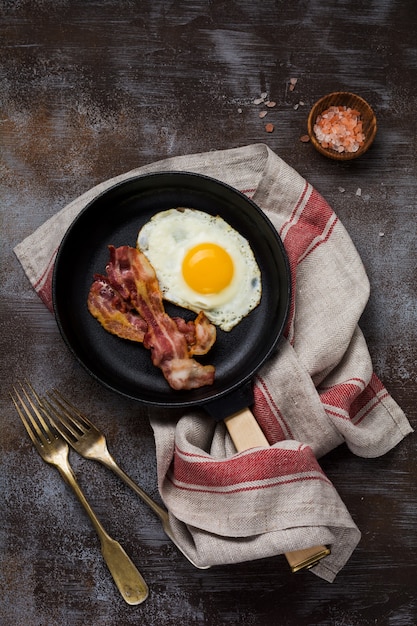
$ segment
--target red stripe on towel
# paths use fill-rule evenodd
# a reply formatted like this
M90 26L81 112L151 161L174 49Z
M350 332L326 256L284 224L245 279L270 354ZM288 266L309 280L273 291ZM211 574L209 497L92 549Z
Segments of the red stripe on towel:
M350 420L353 424L358 425L388 394L386 389L374 372L367 386L364 380L358 379L353 379L326 389L320 391L320 398L325 407L327 413L345 420Z
M256 483L254 484L238 485L226 488L222 488L217 486L211 488L205 487L199 485L187 484L186 485L178 483L173 475L169 473L165 476L173 486L178 490L185 491L214 494L222 494L228 496L234 493L241 493L253 491L258 491L266 489L275 488L294 483L307 483L311 481L319 481L324 482L329 485L333 484L328 480L324 474L320 474L296 476L285 478L276 479L263 484Z
M260 426L271 445L276 442L294 438L290 428L275 402L267 386L261 377L257 377L253 390L254 396L254 401L253 412Z
M323 404L329 405L347 410L348 411L353 402L364 390L366 386L366 382L362 379L358 378L353 378L336 385L329 387L323 387L319 389L320 398Z
M329 205L316 190L307 183L295 208L290 217L281 229L280 234L283 240L288 256L291 273L292 287L292 296L289 315L285 334L293 344L294 337L290 337L291 327L294 321L297 265L321 245L328 241L338 221L337 217Z
M42 280L41 286L34 286L38 295L44 303L49 310L53 313L52 289L53 269L53 264L44 275L41 280ZM39 285L40 281L39 280L38 285Z
M313 473L325 477L312 451L308 446L300 445L297 450L292 449L268 448L256 449L225 459L216 459L187 453L176 448L171 468L172 479L177 483L181 483L184 487L189 486L221 489L229 487L235 487L239 490L239 485L246 489L249 483L266 483L272 480L282 478L286 480L299 479L303 474L307 477Z

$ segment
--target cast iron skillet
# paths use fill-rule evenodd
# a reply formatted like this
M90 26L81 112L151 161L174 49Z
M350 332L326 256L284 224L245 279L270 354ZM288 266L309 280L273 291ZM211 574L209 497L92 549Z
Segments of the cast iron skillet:
M68 229L57 254L53 277L53 304L58 325L63 338L74 355L93 377L112 390L143 403L168 407L202 406L218 420L252 404L251 382L255 373L276 348L285 326L290 300L290 273L286 253L280 238L270 221L251 200L231 187L207 176L180 172L164 172L136 177L112 186L86 206ZM216 366L215 384L197 390L177 391L171 389L160 371L152 365L149 352L142 345L121 339L106 332L87 310L87 296L95 273L104 273L109 258L108 244L135 246L139 228L157 212L178 206L192 207L223 218L249 241L261 270L262 278L262 297L260 305L229 333L218 330L216 343L207 356L198 359ZM166 310L170 314L194 320L195 314L166 303Z

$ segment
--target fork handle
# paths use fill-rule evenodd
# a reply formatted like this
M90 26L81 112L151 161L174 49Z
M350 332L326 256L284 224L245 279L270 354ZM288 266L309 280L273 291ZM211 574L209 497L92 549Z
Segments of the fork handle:
M103 527L87 500L78 483L70 466L64 467L57 467L66 482L73 490L86 511L100 539L102 555L124 600L131 605L136 605L142 603L148 596L148 587L144 579L123 548L118 542L110 537Z
M103 454L96 458L104 465L111 470L129 486L153 511L160 519L164 524L169 523L169 519L167 511L160 506L138 485L124 471L117 463L108 450L105 455Z
M180 551L189 561L192 565L199 569L207 569L211 566L197 564L193 558L186 552L178 542L175 537L172 530L167 511L156 503L143 489L132 480L116 462L108 450L106 452L95 458L98 460L109 469L111 470L129 486L151 509L159 518L162 523L162 527L165 533L177 547Z

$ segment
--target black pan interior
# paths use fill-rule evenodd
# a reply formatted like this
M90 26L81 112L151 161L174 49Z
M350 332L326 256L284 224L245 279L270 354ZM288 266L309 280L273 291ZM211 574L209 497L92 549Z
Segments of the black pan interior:
M55 264L53 280L53 301L57 322L63 338L79 362L100 382L114 391L142 402L164 406L203 405L206 401L217 400L249 381L274 348L283 330L287 316L290 293L290 281L287 257L281 241L272 224L252 201L236 190L213 179L192 173L164 172L133 178L112 187L94 200L81 212L68 230L60 246ZM187 391L175 391L170 388L159 370L152 365L149 352L141 345L121 339L106 332L87 310L87 296L95 273L104 273L108 257L108 244L135 246L138 231L155 213L177 206L191 207L222 217L249 241L261 270L263 291L260 305L229 333L218 330L217 340L209 354L199 359L203 363L212 363L216 368L216 378L213 386ZM195 314L166 303L166 309L169 314L181 315L187 319L193 319Z

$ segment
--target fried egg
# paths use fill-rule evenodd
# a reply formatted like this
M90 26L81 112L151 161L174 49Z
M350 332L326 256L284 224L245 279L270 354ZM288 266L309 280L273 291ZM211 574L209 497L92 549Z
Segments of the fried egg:
M203 310L208 319L223 330L229 331L260 303L261 295L261 273L252 250L247 240L220 217L189 208L174 208L156 214L140 229L137 240L137 246L146 256L155 270L163 296L166 300L197 313Z

